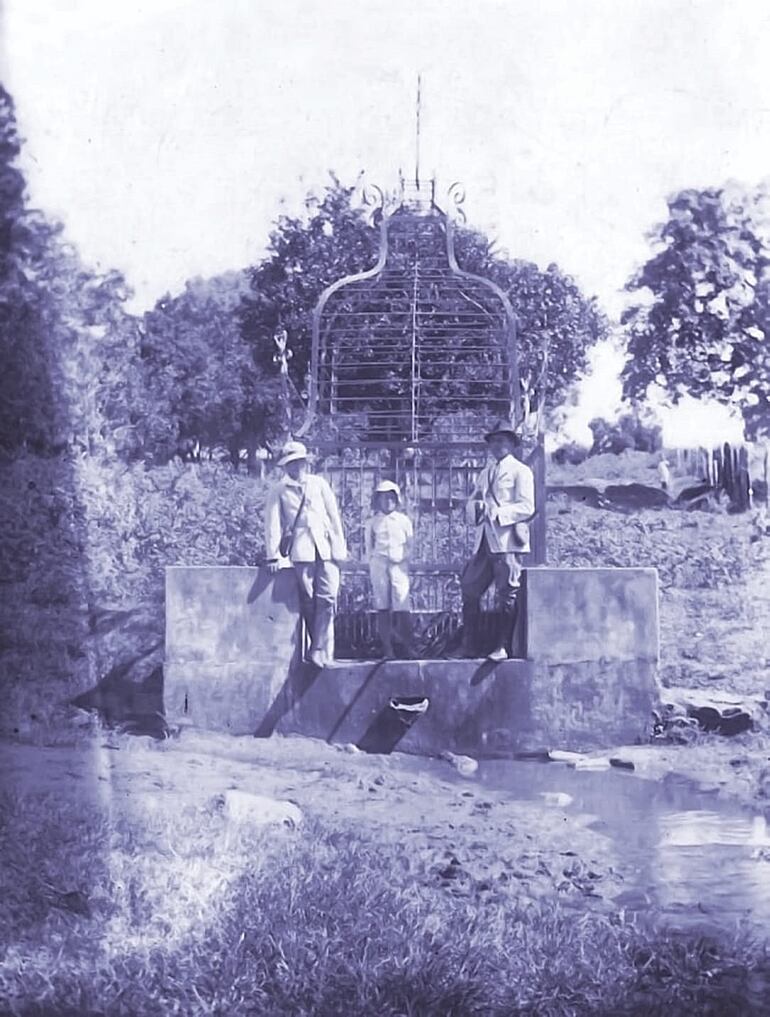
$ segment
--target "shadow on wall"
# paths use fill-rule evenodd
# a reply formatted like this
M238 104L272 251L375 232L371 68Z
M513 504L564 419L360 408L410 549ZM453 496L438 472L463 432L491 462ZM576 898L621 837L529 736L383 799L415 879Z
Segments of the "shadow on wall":
M305 696L315 682L321 672L319 668L298 658L289 669L289 674L284 684L266 712L255 733L255 737L268 737L272 735L281 719L292 710L295 705Z
M65 425L67 410L53 380L58 372L42 324L35 328L35 308L28 308L26 343L15 343L2 371L18 391L27 393L31 404L9 421L7 406L0 419L0 445L3 453L0 468L0 529L3 533L0 664L4 699L0 732L23 735L32 724L50 719L52 712L92 680L93 668L87 645L91 627L89 581L86 557L87 539L86 511L79 495L75 459L54 439Z
M138 681L135 676L136 670L151 659L155 659L162 644L158 643L145 654L115 667L93 688L73 699L72 705L81 709L94 710L108 726L118 726L131 733L161 738L167 735L167 727L163 713L163 669L161 664L157 664Z

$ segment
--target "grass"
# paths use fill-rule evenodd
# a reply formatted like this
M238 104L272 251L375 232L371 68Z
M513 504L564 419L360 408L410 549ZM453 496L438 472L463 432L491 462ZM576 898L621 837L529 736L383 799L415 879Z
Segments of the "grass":
M215 809L174 808L133 815L129 804L111 811L44 798L5 797L0 810L0 859L4 882L0 896L0 922L5 944L0 955L0 1013L28 1016L117 1017L167 1015L381 1015L385 1017L549 1017L654 1014L750 1017L769 1012L770 964L763 946L744 937L665 933L621 913L579 913L555 899L533 900L520 896L515 880L480 882L454 867L430 864L406 845L383 848L361 832L343 831L310 819L300 831L228 832L227 819Z

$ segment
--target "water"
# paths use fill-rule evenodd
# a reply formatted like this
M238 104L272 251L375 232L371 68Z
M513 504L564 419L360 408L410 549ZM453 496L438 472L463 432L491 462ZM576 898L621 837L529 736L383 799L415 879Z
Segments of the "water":
M627 888L614 902L633 911L654 908L686 925L689 921L730 926L742 921L770 930L770 829L764 817L717 800L712 793L699 791L695 785L675 777L654 782L621 770L581 771L556 762L544 763L500 760L481 763L478 773L480 784L509 791L517 800L536 800L567 815L589 817L589 825L608 839L609 854L625 877Z

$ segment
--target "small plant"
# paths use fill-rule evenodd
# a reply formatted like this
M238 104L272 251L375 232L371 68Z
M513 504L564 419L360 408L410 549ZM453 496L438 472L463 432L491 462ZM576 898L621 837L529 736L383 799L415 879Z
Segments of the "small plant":
M73 809L51 799L7 797L0 802L0 871L6 876L0 900L0 923L7 934L0 960L0 1011L31 1017L60 1013L122 1017L132 1014L311 1015L458 1017L547 1017L649 1014L760 1017L770 990L770 968L763 945L736 936L673 935L621 912L576 914L555 899L532 900L521 895L515 880L477 881L456 864L451 877L405 845L376 843L365 835L311 820L301 830L250 834L226 850L221 812L177 805L171 812L134 814L126 806L111 815L81 802Z

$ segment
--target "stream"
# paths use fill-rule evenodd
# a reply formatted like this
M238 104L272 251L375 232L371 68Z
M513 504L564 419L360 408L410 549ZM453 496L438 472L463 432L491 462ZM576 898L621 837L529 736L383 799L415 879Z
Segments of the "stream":
M537 800L564 813L565 817L584 817L590 827L608 838L629 886L614 902L632 911L657 910L674 924L734 926L741 922L770 929L770 832L764 815L748 812L673 774L662 780L644 779L631 772L613 769L599 771L581 770L556 762L494 760L481 762L477 775L479 784L507 792L517 800Z

